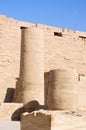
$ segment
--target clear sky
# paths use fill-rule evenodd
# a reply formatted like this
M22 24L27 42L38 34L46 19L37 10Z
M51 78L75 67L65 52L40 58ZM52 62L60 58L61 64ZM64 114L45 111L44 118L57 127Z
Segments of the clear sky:
M58 27L71 29L75 30L84 31L86 32L86 0L0 0L0 13L1 15L5 15L12 18L28 22L44 24L51 26L55 26Z

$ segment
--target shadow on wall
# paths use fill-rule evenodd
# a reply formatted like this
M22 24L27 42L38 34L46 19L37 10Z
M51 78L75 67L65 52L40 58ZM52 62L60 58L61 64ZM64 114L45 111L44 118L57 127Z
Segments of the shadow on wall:
M32 101L31 101L26 104L22 107L16 110L12 115L11 120L14 121L19 121L21 118L21 114L25 112L29 112L29 113L36 110L43 109L44 109L44 106L41 105L37 102L39 101L34 100Z
M20 78L16 77L16 81L15 92L14 93L13 102L17 103L21 103L22 101L22 90L21 85Z
M15 87L16 89L13 88L7 88L7 91L5 96L4 103L10 103L14 101L18 102L21 101L21 95L20 96L18 92L20 92L19 86L20 84L19 84L20 82L19 82L19 78L16 78L16 84ZM18 100L18 97L20 97L19 101L15 101ZM22 94L20 93L20 94Z
M45 72L44 75L44 100L45 106L47 109L47 98L49 85L49 72Z
M15 89L13 88L7 88L6 97L5 95L4 103L8 103L13 101L13 98Z

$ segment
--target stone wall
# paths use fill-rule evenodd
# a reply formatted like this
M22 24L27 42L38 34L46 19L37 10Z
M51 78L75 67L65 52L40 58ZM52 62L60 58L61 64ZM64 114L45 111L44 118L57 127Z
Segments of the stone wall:
M82 75L79 77L78 86L78 109L81 110L86 110L86 101L85 103L86 97L86 75Z
M53 27L51 27L44 25L27 23L18 21L8 18L4 16L0 16L0 102L11 102L13 97L12 93L14 93L14 90L17 85L17 92L22 90L18 87L19 83L20 68L20 64L21 44L21 27L34 27L43 29L44 33L44 43L45 51L44 49L45 55L44 57L45 61L45 74L46 74L51 70L57 69L74 68L80 74L86 74L86 33L82 32L74 31L66 29L62 29ZM12 96L10 101L9 92ZM44 82L48 84L48 81L46 81ZM45 79L46 80L49 78ZM8 101L7 99L8 96Z
M21 103L1 103L0 106L0 118L1 122L3 120L7 121L5 120L9 121L13 119L14 118L13 115L15 112L16 111L22 107L24 105ZM14 115L17 116L16 120L17 118L18 120L18 116L19 115ZM18 113L17 112L17 114L18 114Z
M33 24L27 23L22 23L6 17L4 16L0 16L0 102L10 102L10 100L8 96L13 93L13 88L15 88L18 83L19 74L20 66L20 60L21 44L21 33L20 26L30 26ZM11 98L12 100L12 97Z
M54 36L54 31L53 34L49 36L47 34L45 37L45 71L47 71L59 68L73 68L77 70L79 74L80 73L86 73L86 57L85 59L86 51L86 46L85 41L84 41L81 39L79 39L79 35L76 31L76 33L72 32L72 35L69 30L66 35L63 34L65 33L61 31L63 35L62 37L56 36ZM59 32L58 29L57 32ZM74 34L74 38L73 36Z
M44 30L45 36L45 72L47 72L51 70L61 68L61 69L64 68L75 68L78 72L79 73L86 73L86 61L85 57L86 53L86 33L84 32L73 31L73 30L57 28L44 25L36 24L38 25L34 25L38 28L40 28Z

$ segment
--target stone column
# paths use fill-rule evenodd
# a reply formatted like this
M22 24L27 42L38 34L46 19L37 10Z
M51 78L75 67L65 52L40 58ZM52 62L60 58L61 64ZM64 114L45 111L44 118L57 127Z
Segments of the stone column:
M78 74L77 75L76 71L72 70L64 70L56 69L58 70L54 70L50 71L49 76L49 86L48 95L48 99L47 104L48 102L48 108L52 110L76 110L77 108L77 90Z
M22 52L23 50L22 54L22 58L21 63L22 61L21 67L22 71L21 69L21 77L20 75L22 82L21 80L22 86L22 100L23 104L25 104L32 101L34 102L36 101L41 105L45 104L44 103L44 40L43 33L41 29L36 29L38 28L29 27L31 28L23 28L22 31L22 49L23 47Z

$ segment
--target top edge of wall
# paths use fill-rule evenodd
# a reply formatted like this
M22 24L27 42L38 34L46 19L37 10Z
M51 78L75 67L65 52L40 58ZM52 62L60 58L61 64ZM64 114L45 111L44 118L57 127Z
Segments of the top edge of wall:
M24 27L35 27L40 28L46 31L53 32L61 32L66 35L66 34L70 34L70 35L72 34L75 35L73 34L81 36L86 37L86 32L76 31L70 29L62 28L55 27L51 26L49 26L42 24L35 24L23 21L16 20L12 18L10 18L4 15L0 15L0 22L2 20L3 22L3 20L7 22L10 22L15 23L19 26Z

